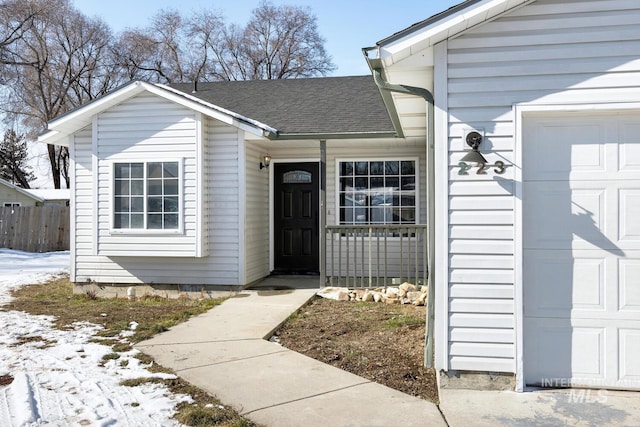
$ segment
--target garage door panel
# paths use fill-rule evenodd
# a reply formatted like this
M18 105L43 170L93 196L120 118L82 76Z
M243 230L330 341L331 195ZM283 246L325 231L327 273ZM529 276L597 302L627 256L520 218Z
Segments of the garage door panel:
M524 306L525 316L567 318L577 311L586 310L590 312L594 310L605 311L605 279L607 275L605 258L599 257L589 257L590 253L585 251L583 258L577 258L572 250L556 251L535 250L537 251L525 251L524 268L524 273L528 280L524 296Z
M531 131L535 134L536 149L527 152L526 162L534 167L523 169L524 180L567 180L570 174L584 174L603 173L606 169L605 149L599 144L606 131L604 123L596 123L585 121L574 123L569 123L557 121L544 121ZM580 140L580 144L573 143Z
M609 217L606 213L610 198L616 194L610 195L614 188L597 188L603 185L583 182L571 187L554 182L528 182L524 184L525 197L523 202L525 223L524 234L526 249L571 249L587 249L592 248L619 249L613 240L617 235L616 223L610 225L606 222Z
M619 329L619 353L620 357L619 364L619 381L624 383L617 386L628 388L640 388L640 363L638 363L640 352L640 329Z
M605 374L606 327L578 327L569 323L568 319L534 319L528 323L525 332L536 336L537 340L528 340L525 344L525 353L531 361L527 364L526 383L531 385L548 383L550 379L559 380L566 385L568 379L574 379L577 383L598 382L603 383Z
M620 312L635 312L640 318L640 254L634 253L634 258L619 259L620 280L619 307ZM640 352L637 357L640 358Z
M635 243L640 242L640 188L623 188L618 190L619 210L619 234L618 238L622 244Z
M640 124L637 117L629 119L621 119L620 130L620 142L618 146L618 151L619 165L618 170L625 179L640 179Z

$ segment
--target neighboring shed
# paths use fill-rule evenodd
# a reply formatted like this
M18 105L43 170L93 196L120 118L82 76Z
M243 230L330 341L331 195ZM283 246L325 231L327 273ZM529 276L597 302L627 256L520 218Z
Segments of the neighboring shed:
M489 378L514 376L517 391L530 386L580 386L640 389L640 226L640 52L640 3L635 0L470 0L382 40L365 52L389 108L408 135L421 137L433 130L433 201L429 213L435 223L435 260L432 276L436 294L435 361L443 381L450 382L469 373L504 373ZM434 115L425 116L428 104L405 89L408 85L428 88L435 101ZM486 162L469 148L474 140Z
M40 197L32 193L5 180L0 179L0 207L36 206L37 204L41 204L44 200Z

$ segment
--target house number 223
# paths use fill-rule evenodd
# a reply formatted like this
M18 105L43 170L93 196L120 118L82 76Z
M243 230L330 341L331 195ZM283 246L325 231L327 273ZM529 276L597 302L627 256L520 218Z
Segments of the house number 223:
M506 169L509 165L505 165L503 161L497 161L493 164L488 164L481 162L477 163L477 169L476 174L481 175L487 175L487 169L494 167L493 168L494 173L499 174L504 174ZM459 162L458 165L460 168L457 175L469 175L469 170L473 167L465 162Z

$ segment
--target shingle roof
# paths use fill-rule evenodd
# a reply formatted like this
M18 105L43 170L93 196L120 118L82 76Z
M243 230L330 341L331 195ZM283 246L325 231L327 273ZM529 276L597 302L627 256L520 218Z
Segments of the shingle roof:
M371 134L390 135L395 134L393 126L378 89L371 76L353 76L351 77L334 77L274 80L233 81L198 83L194 93L194 83L184 84L173 84L169 86L184 93L265 124L278 130L280 135L338 135Z

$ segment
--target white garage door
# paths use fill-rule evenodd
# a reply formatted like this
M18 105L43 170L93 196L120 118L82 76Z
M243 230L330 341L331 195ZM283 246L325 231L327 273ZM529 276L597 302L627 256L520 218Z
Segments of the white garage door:
M524 368L525 382L530 385L557 386L575 385L640 389L640 113L634 114L566 115L559 117L529 117L525 119L523 143L523 214L524 335Z

